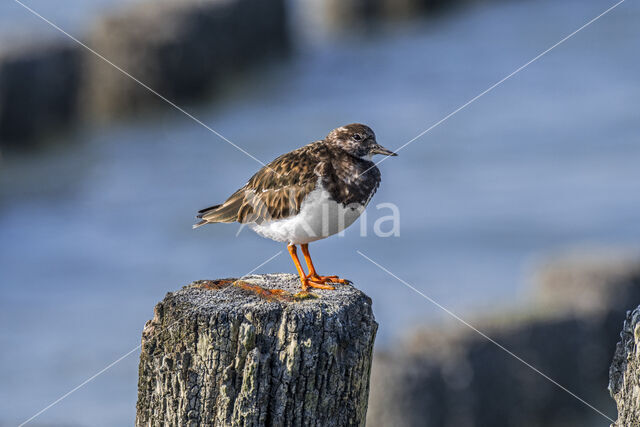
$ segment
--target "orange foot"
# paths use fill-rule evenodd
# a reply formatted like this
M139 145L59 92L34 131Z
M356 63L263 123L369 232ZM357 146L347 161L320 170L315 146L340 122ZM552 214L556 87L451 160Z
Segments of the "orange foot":
M350 284L351 282L345 279L342 279L335 275L329 276L323 276L315 274L311 274L307 276L306 275L306 279L309 285L309 286L321 289L335 290L335 287L327 284L327 283L342 284Z

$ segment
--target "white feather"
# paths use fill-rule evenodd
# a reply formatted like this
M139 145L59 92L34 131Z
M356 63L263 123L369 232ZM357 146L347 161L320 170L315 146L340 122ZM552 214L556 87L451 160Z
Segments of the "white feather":
M294 216L274 221L266 222L259 224L249 224L252 229L261 236L277 241L293 244L304 244L325 238L338 233L352 224L363 212L366 205L355 205L346 207L332 200L329 193L323 188L319 182L317 187L303 199L299 213Z

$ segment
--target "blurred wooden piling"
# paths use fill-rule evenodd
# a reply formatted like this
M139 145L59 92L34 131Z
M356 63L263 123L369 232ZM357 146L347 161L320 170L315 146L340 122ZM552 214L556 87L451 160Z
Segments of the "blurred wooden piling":
M137 426L180 425L364 425L366 415L373 344L377 328L368 296L351 286L340 286L334 291L314 291L318 298L298 299L293 295L300 290L297 276L286 274L248 276L239 282L234 279L196 282L175 293L170 293L156 306L154 318L146 323L143 334L138 383ZM285 290L277 294L273 289Z
M149 1L139 3L102 17L96 22L89 37L89 45L140 81L171 101L186 101L207 99L230 82L240 72L254 66L262 60L284 54L289 47L284 0L216 0L212 1L163 2ZM101 119L123 116L156 107L167 107L164 101L134 80L94 56L87 56L88 74L84 95L91 116Z
M496 427L606 425L604 418L570 394L566 393L469 327L451 318L451 322L419 325L401 338L393 348L376 354L374 358L367 425L373 427L394 425L451 426L479 425ZM537 268L527 303L480 314L463 316L466 321L609 416L614 417L615 409L606 391L610 363L626 311L640 302L640 261L635 255L607 250L555 253ZM635 369L630 371L624 392L619 373L611 383L619 406L623 400L628 406L640 397L640 357L635 356ZM618 426L640 426L640 423L622 422ZM623 363L613 361L619 372ZM635 406L636 414L640 414L640 405ZM634 321L640 321L640 311Z
M111 119L167 106L166 102L140 84L145 85L173 102L190 102L210 99L240 74L254 68L263 61L285 55L290 47L284 0L194 0L171 2L148 0L119 8L99 16L89 28L88 35L78 35L82 42L99 54L101 58L67 38L60 36L52 40L35 37L31 40L19 43L8 40L0 44L0 147L24 147L30 142L35 142L82 120Z
M0 47L0 148L11 146L22 146L26 142L32 142L53 132L60 131L73 121L77 112L77 101L81 78L81 52L66 40L55 39L47 42L25 42L7 43Z

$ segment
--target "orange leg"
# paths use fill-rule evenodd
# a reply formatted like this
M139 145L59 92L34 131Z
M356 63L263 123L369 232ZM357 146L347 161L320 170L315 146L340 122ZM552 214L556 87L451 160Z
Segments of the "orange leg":
M342 279L335 275L328 276L324 276L318 275L312 262L308 248L308 244L302 244L301 247L308 269L309 273L306 277L311 283L323 284L328 283L335 283L346 284L350 283L348 280ZM330 287L330 289L335 289L334 287Z
M301 280L302 286L303 291L307 291L309 287L332 290L332 289L336 289L332 286L323 284L324 283L315 283L309 280L308 276L305 274L297 255L297 250L295 245L288 245L287 248L294 263Z

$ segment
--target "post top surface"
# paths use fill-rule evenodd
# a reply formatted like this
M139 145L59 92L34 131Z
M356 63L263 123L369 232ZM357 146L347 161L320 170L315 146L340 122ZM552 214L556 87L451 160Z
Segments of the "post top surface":
M301 312L320 311L327 314L340 312L356 304L362 304L371 305L371 299L352 285L335 285L336 290L329 290L311 289L314 297L302 299L294 297L302 290L298 276L286 273L250 275L237 279L205 280L196 281L169 295L164 300L172 300L180 311L192 310L200 314L212 314L222 312L255 312L277 310L286 308ZM283 293L271 293L275 290L281 290Z

